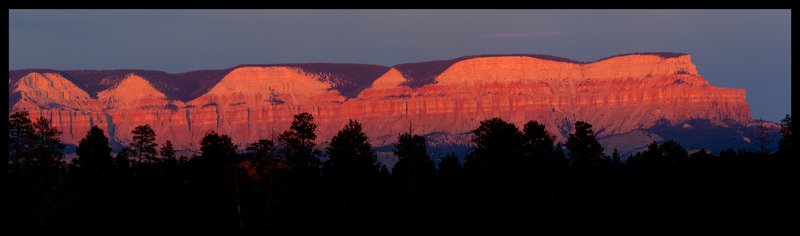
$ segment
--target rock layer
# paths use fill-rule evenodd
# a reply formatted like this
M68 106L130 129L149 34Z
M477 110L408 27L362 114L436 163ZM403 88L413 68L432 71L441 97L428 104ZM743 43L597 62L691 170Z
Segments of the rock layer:
M181 149L196 149L202 134L211 129L228 134L241 146L260 138L267 138L288 128L294 113L311 112L319 126L318 137L320 142L328 141L350 118L362 122L374 146L391 145L399 133L409 130L436 137L429 140L432 146L469 143L469 133L483 119L499 116L520 126L531 119L544 123L562 142L577 119L592 123L600 139L648 129L658 122L680 123L688 120L703 119L720 126L752 123L744 89L713 87L699 73L687 54L633 54L612 57L589 63L561 60L538 56L513 55L477 56L453 60L431 66L424 63L401 65L391 68L369 67L369 75L361 74L357 81L348 77L359 72L333 74L318 71L326 64L319 64L315 72L296 65L266 65L242 66L224 70L218 79L204 77L203 81L214 81L209 85L197 85L196 91L184 89L166 79L154 80L134 71L118 77L94 95L74 83L75 79L65 73L31 70L10 72L10 111L28 110L33 117L44 116L53 120L55 125L63 131L62 142L76 145L92 125L98 125L106 131L115 143L127 143L133 126L149 123L158 133L157 142L161 143L168 139ZM191 78L174 79L174 83L187 83ZM182 94L200 94L195 96L174 96L175 90ZM333 69L346 64L329 64ZM416 73L430 78L415 78ZM342 91L343 84L352 90ZM200 73L186 72L189 76Z

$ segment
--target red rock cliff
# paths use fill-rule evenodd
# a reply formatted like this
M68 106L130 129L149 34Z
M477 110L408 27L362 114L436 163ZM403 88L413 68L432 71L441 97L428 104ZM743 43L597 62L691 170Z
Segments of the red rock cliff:
M416 133L440 135L433 144L465 143L470 139L466 133L475 128L480 120L498 116L520 125L530 120L540 120L562 141L575 120L583 120L593 124L600 137L625 133L650 127L660 119L676 122L698 118L722 125L732 122L748 123L751 119L744 90L713 87L699 74L688 55L665 56L650 54L635 54L618 56L591 63L580 63L527 56L494 56L474 57L455 61L425 84L412 86L407 75L394 67L370 83L354 97L349 98L334 89L337 82L292 66L246 66L233 69L203 94L186 102L169 98L141 76L133 73L126 76L117 85L98 92L95 98L60 74L32 72L15 81L9 80L12 92L20 98L9 107L9 111L28 110L34 117L45 116L64 132L62 139L65 143L76 144L86 133L91 125L99 125L119 143L129 143L130 130L137 125L150 124L157 131L159 144L169 138L179 148L196 148L203 133L211 129L231 135L234 141L242 145L287 129L294 113L306 111L313 114L319 126L319 142L327 141L350 119L360 120L375 146L388 145L411 125Z

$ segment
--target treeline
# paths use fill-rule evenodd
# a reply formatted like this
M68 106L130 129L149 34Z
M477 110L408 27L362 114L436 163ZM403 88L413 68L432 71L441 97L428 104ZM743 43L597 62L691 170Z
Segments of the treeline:
M425 137L409 132L398 135L393 151L400 160L391 170L380 164L360 124L352 120L332 138L324 151L316 148L316 126L310 113L296 114L289 129L269 139L258 140L241 150L227 135L209 131L200 142L200 155L177 158L170 140L159 146L155 142L156 133L146 124L132 130L132 141L116 155L112 155L108 137L95 125L79 143L74 160L65 164L58 132L45 117L31 122L26 112L17 112L9 117L8 224L15 227L216 227L243 228L382 227L387 230L421 226L468 228L492 225L540 226L569 225L603 222L612 225L636 224L676 214L675 222L723 217L751 217L743 212L757 212L762 219L789 202L796 184L797 157L793 157L791 117L784 119L779 151L772 153L726 150L717 155L702 151L690 154L676 142L655 143L624 161L615 150L609 157L597 140L590 124L578 120L565 144L558 143L542 124L532 120L520 128L499 118L485 120L474 130L473 147L462 162L454 155L448 155L436 164L427 153ZM319 159L324 152L328 155L324 162Z

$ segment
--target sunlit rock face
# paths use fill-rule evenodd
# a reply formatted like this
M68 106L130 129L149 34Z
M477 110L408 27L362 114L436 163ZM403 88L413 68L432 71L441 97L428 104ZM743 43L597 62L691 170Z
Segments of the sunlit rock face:
M753 125L743 89L713 87L698 72L689 55L673 53L639 53L616 56L589 63L542 55L509 55L475 56L443 61L404 64L391 67L349 64L321 64L249 65L227 69L170 74L161 72L128 70L106 71L71 71L29 70L9 72L9 112L27 110L34 117L47 116L62 132L62 142L76 145L93 124L104 129L114 142L124 144L130 141L130 131L137 125L148 124L156 130L159 144L169 139L180 149L196 149L203 134L211 129L228 134L241 146L261 138L268 138L288 128L294 114L305 111L313 114L318 125L318 141L325 143L351 118L362 123L374 146L392 145L399 133L411 130L428 136L431 147L469 143L471 130L483 119L500 117L521 126L530 119L543 123L562 143L576 120L591 122L603 144L627 152L638 149L640 145L630 145L631 140L664 140L650 128L674 124L678 128L685 128L690 120L705 120L710 126L744 129ZM737 139L746 146L749 133L743 131Z

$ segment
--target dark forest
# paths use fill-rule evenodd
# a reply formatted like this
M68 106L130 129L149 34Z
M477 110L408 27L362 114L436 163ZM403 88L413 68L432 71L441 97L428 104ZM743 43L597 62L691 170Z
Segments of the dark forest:
M58 131L45 117L32 121L25 111L11 114L9 121L7 222L10 227L132 227L286 229L373 227L388 229L416 227L465 228L508 225L525 227L582 226L594 224L623 227L634 224L651 224L666 227L717 220L752 223L777 219L789 212L788 204L796 201L797 157L793 156L791 115L783 120L779 150L770 153L728 149L719 153L700 151L690 153L675 141L652 143L646 150L623 158L615 150L609 156L597 140L591 124L579 120L565 143L558 143L542 124L532 120L521 127L498 118L483 120L473 131L472 148L463 159L453 154L434 161L427 150L425 137L413 133L413 129L398 135L393 152L400 160L392 169L380 163L359 121L352 120L331 139L328 146L320 149L315 133L317 127L311 114L297 114L287 131L239 148L227 134L208 131L200 142L200 154L179 157L169 141L159 145L154 142L156 134L147 124L132 129L133 140L120 152L113 154L103 130L93 127L78 144L75 159L66 163Z

